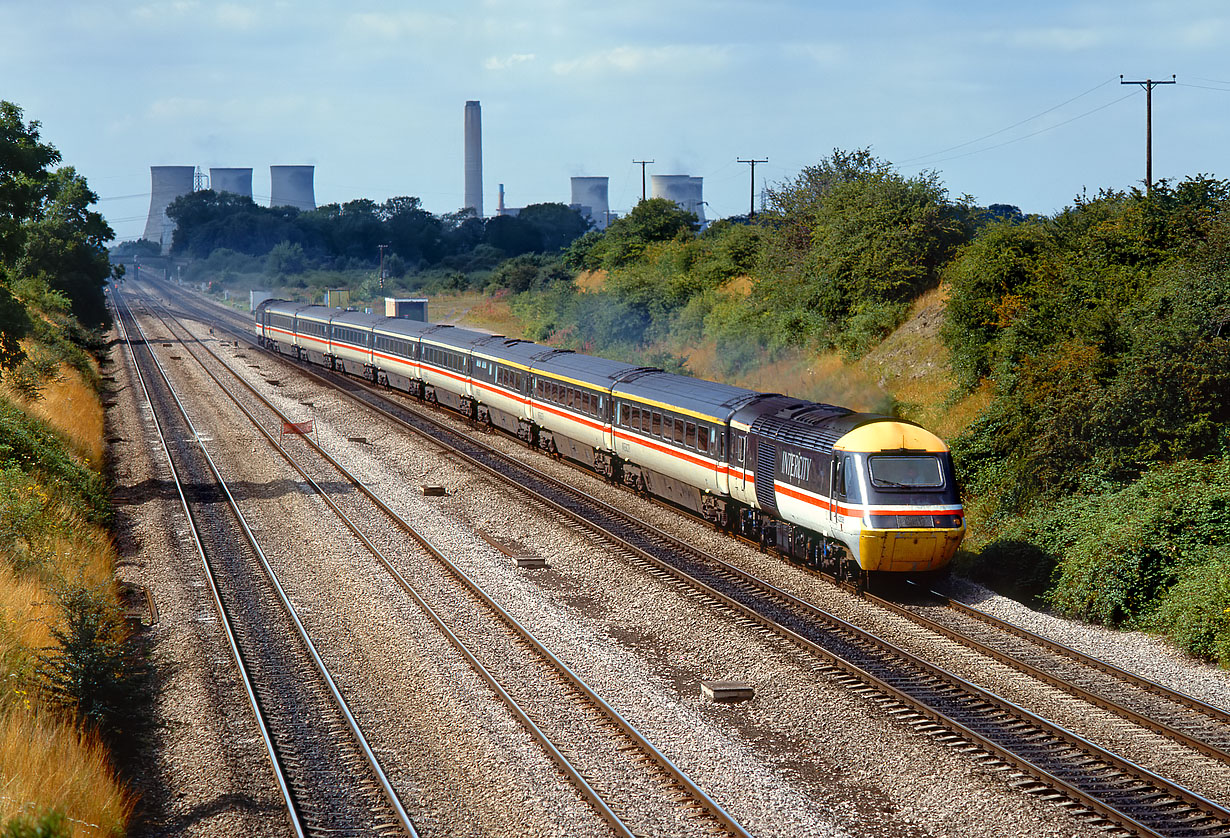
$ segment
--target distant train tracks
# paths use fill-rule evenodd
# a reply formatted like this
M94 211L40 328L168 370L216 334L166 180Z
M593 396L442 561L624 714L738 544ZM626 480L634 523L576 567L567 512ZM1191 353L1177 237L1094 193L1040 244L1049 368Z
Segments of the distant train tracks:
M982 762L1015 766L1016 785L1078 811L1086 811L1139 835L1230 835L1230 813L1218 805L848 623L684 543L455 429L455 420L443 421L352 379L284 361L306 375L322 381L414 431L432 439L502 481L511 482L538 503L572 519L653 569L653 573L708 599L718 607L799 648L817 671L871 697L891 714ZM1083 697L1152 729L1174 736L1181 725L1146 716L1139 708L1127 708L1092 689ZM1194 734L1189 745L1207 753L1220 751L1225 722L1212 715L1206 734ZM1021 668L1026 663L1000 650L993 655ZM1037 676L1050 683L1059 678L1037 667ZM1100 669L1122 682L1105 664ZM956 628L962 642L974 642ZM1063 684L1070 693L1078 688Z
M267 429L258 412L284 423L291 420L238 374L220 356L185 329L159 317L212 380L386 570L397 586L408 594L490 688L617 835L690 834L749 836L743 827L668 758L432 542L365 483L308 438L317 458L294 457ZM411 584L406 561L391 554L388 545L396 541L371 522L378 517L414 541L437 570L428 574L424 562L414 566L416 584ZM321 485L335 485L339 475L358 491L348 493L328 492ZM215 368L240 387L234 389L223 382ZM667 807L651 805L653 799L666 799ZM457 602L458 587L465 592L465 602Z
M155 426L215 602L218 620L227 639L287 809L292 833L298 836L351 835L418 835L330 675L312 644L227 485L122 295L115 295L115 310L140 384L153 413Z

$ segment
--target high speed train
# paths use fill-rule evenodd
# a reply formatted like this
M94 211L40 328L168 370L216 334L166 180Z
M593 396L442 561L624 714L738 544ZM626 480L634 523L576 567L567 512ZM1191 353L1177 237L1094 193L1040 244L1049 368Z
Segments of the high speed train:
M869 581L873 574L937 575L945 570L966 530L949 448L935 434L904 420L717 383L462 328L279 300L265 300L254 313L258 343L274 352L350 374L452 409L482 425L503 430L544 451L577 462L608 478L690 510L722 529L753 538L791 558L845 577Z

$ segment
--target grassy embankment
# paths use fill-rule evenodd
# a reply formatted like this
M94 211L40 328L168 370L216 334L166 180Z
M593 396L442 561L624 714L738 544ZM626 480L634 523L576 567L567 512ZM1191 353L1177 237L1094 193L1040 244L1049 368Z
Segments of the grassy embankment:
M125 642L113 578L116 554L107 526L106 498L101 474L105 441L103 412L95 381L62 362L34 400L8 386L0 387L0 602L0 664L3 668L3 692L0 696L0 821L5 835L39 827L39 835L122 835L134 803L112 768L109 750L96 725L112 725L91 694L106 678L93 664L117 663L106 652Z

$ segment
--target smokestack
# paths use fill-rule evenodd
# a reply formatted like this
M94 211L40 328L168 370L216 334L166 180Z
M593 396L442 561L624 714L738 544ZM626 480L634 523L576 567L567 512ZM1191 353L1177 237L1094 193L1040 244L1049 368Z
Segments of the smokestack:
M471 100L465 103L464 118L464 208L474 208L477 217L483 218L482 169L482 139L480 102Z
M291 206L306 211L314 210L316 206L314 196L314 165L270 165L271 193L270 207Z
M161 244L164 254L170 249L174 224L166 215L166 209L176 198L194 191L195 166L151 166L151 203L143 238Z
M589 217L599 229L605 229L609 220L608 177L571 177L571 205L578 207L589 207ZM581 209L582 214L586 210Z
M210 185L212 190L218 193L228 192L252 199L252 186L253 168L220 168L210 167Z

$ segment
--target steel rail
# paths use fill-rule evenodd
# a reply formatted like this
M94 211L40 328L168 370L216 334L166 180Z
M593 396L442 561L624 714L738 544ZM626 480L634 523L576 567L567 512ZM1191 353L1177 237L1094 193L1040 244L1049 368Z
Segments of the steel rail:
M855 667L858 677L866 683L875 683L877 688L896 697L904 704L915 707L920 712L968 735L975 742L987 752L996 754L1030 774L1062 791L1108 819L1144 835L1160 835L1168 833L1154 831L1128 814L1105 804L1102 800L1071 785L1025 759L1019 754L1002 748L979 734L927 707L920 707L912 698L869 673ZM1138 776L1179 800L1183 800L1195 810L1205 812L1230 824L1230 813L1210 801L1131 762L1118 757L1069 731L1048 723L1011 703L985 692L970 683L973 694L981 694L983 701L1000 707L1008 712L1025 714L1031 718L1029 723L1039 723L1067 742L1096 754L1096 759L1107 763L1130 775ZM281 361L312 378L333 385L336 390L373 409L380 409L354 394L351 389L362 387L369 394L402 410L408 410L405 405L390 399L369 386L359 384L353 379L336 378L291 362L278 355L273 355ZM513 483L523 491L536 496L538 500L591 529L601 527L568 508L534 492L521 484ZM586 501L605 508L622 518L631 517L573 487L569 486L539 472L535 477L554 484L571 495L584 497ZM460 437L460 433L437 419L417 411L411 411L416 418L434 425ZM765 590L778 591L775 587L728 565L728 570ZM463 452L456 452L503 481L512 481L503 472L470 457ZM485 452L530 473L536 470L522 462L496 451ZM654 537L680 545L691 555L700 552L664 533L657 532ZM735 608L752 620L760 622L765 618L757 612L737 603ZM963 679L919 661L938 675L963 683ZM644 556L656 565L660 561L631 544L624 547ZM418 433L423 432L400 417L389 417ZM463 437L472 445L490 448L469 437ZM617 542L624 541L618 535L607 532L606 536ZM662 568L673 575L678 573L667 565ZM850 664L834 660L834 664L843 668ZM914 657L900 649L899 654L908 659ZM808 609L818 611L815 607L797 600ZM882 640L868 636L871 641L882 645ZM723 563L711 557L705 557L706 561ZM242 336L249 342L253 341L245 331ZM775 623L769 630L780 633ZM716 599L722 602L725 595L719 593ZM823 658L833 660L831 655L820 654ZM851 625L855 633L866 634ZM784 597L795 599L788 594L779 591ZM637 521L638 526L648 527L642 523ZM339 386L343 381L347 386Z
M1113 712L1141 726L1152 730L1220 761L1230 763L1230 750L1179 729L1164 721L1137 711L1122 702L1107 697L1097 690L1083 686L944 624L907 606L864 591L864 598L880 607L898 614L928 630L946 637L1091 704ZM1053 642L966 605L936 594L941 598L941 604L958 613L978 619L990 627L1035 644L1077 663L1121 679L1130 685L1199 711L1217 722L1230 722L1230 715L1191 697L1138 677L1058 643ZM1116 671L1106 673L1108 668Z
M246 539L250 543L282 605L295 626L300 639L334 700L335 705L347 723L356 743L360 748L400 824L412 838L417 838L418 834L379 762L323 660L316 649L299 617L221 473L208 451L156 355L151 351L150 356L174 399L194 439L237 519ZM135 316L123 301L142 340L149 343Z
M144 375L141 371L123 317L117 317L117 325L131 359L134 372L154 421L154 426L191 533L193 543L203 568L220 622L246 695L252 708L255 721L266 749L278 788L282 795L293 832L299 838L305 838L305 833L270 732L266 724L247 668L237 642L232 625L223 605L213 572L206 557L203 541L194 516L183 490L183 482L175 465L167 443L162 421L155 410ZM113 296L113 305L119 315L119 301Z
M428 553L553 668L656 763L665 768L675 782L700 803L727 832L742 838L750 838L750 834L679 767L537 638L533 633L498 603L440 549L314 440L304 437L306 443ZM445 635L547 751L549 755L618 833L632 838L632 831L550 739L529 717L514 699L392 563L289 452L284 449L210 369L201 363L202 367L269 442L308 483ZM193 341L231 373L238 382L282 421L290 421L287 416L239 375L209 347L188 332Z

